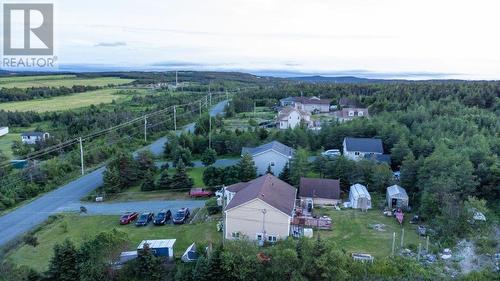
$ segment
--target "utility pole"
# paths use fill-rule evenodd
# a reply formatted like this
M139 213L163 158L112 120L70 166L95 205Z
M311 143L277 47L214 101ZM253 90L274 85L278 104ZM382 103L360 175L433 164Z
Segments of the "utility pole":
M226 207L225 199L226 201L225 192L225 185L222 185L222 205L223 223L223 235L222 244L224 247L224 242L226 238L226 220L225 205Z
M391 256L394 256L395 246L396 233L394 231L393 234L392 247Z
M174 125L174 131L177 131L176 120L176 105L174 105L173 107L173 111L174 117L173 115Z
M209 114L209 148L211 148L211 129L212 125L211 122L212 122L211 120L212 116L210 115L210 111Z
M265 226L265 216L267 212L267 210L266 209L262 209L263 219L263 224L262 235L263 233L262 242L266 241L265 240L266 233Z
M212 106L212 95L209 89L209 108L213 107Z
M227 89L226 92L226 100L228 100L229 99Z
M203 101L199 100L199 115L200 119L202 115L202 102Z
M178 83L178 71L176 71L176 82L175 85L177 89Z
M147 142L147 118L148 117L144 116L144 142Z
M427 236L426 239L426 254L430 253L429 252L429 236Z
M80 136L79 141L80 148L81 164L81 174L84 175L84 161L83 148L82 139Z
M404 238L404 228L402 228L401 239L401 246L400 244L401 250L403 248Z
M420 259L421 253L421 248L422 244L420 243L419 242L418 250L417 261L421 260Z
M254 111L253 109L254 116L255 118L256 112L256 102L254 102Z

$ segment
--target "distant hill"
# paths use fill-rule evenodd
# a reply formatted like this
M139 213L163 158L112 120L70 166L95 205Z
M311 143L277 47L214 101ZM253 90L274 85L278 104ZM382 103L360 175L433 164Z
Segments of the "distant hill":
M362 78L351 76L338 76L334 77L320 76L303 76L299 77L289 77L288 79L296 81L315 83L373 83L388 82L405 81L403 80L396 80L376 79Z

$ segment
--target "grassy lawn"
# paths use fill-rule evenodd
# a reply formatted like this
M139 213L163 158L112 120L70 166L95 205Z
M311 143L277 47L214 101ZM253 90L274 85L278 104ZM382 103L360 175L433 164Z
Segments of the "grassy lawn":
M333 226L331 231L320 231L320 237L334 240L338 246L349 252L356 252L369 253L377 257L382 257L389 256L391 252L393 232L396 232L396 252L400 247L401 227L395 218L383 216L382 212L378 210L370 210L366 213L359 210L347 209L339 211L324 208L317 211L318 214L325 214L331 217L333 221ZM407 248L411 245L417 248L419 243L422 243L422 247L425 247L425 238L420 239L416 233L416 226L408 223L411 215L406 215L403 226L405 230L404 239L404 247ZM378 231L369 227L369 224L385 224L385 231Z
M25 101L0 103L0 110L13 111L31 111L42 112L59 111L84 107L102 103L110 103L114 100L123 100L131 97L131 95L125 94L116 94L120 90L114 89L104 89L81 93L66 96L62 96L51 98Z
M106 86L110 84L115 85L121 85L129 83L133 81L132 79L123 79L115 77L84 78L78 78L73 75L56 75L52 76L37 76L15 77L10 77L0 78L0 87L8 88L12 88L16 87L18 88L41 87L62 87L60 86L71 87L76 85L95 86Z
M184 251L192 242L203 243L211 242L216 243L220 241L222 234L216 231L216 222L206 222L194 224L157 226L151 225L144 227L137 227L133 224L124 226L119 225L117 216L90 216L66 215L63 219L56 222L43 228L36 235L40 244L35 249L31 246L24 245L10 253L8 258L18 265L27 265L39 271L43 271L47 269L48 263L52 255L54 245L63 241L67 238L78 244L83 240L94 236L101 231L106 231L115 228L126 232L130 243L127 250L135 250L140 241L147 239L177 239L174 249L174 253L176 257L180 257ZM67 223L67 232L60 226Z
M194 186L197 187L203 187L205 186L203 182L203 173L206 168L204 167L194 167L192 168L188 168L187 171L188 175L194 180Z
M245 129L252 126L249 125L249 120L254 119L257 124L261 122L270 120L275 119L276 113L267 107L257 107L255 112L249 112L237 113L234 117L230 118L225 118L224 121L226 127L230 129Z
M20 134L18 133L10 133L6 135L1 137L0 138L0 151L3 152L4 155L10 159L11 159L13 155L12 152L12 148L11 148L13 141L18 140L20 140Z

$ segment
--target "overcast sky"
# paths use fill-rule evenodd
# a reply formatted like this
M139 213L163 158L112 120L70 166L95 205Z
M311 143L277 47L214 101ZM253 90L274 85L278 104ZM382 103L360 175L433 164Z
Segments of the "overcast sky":
M207 69L317 73L337 75L379 76L383 77L500 79L500 0L420 0L416 1L396 0L181 0L174 1L90 0L81 1L64 0L55 2L56 49L60 64L98 64L123 67L143 67L149 65L174 69Z

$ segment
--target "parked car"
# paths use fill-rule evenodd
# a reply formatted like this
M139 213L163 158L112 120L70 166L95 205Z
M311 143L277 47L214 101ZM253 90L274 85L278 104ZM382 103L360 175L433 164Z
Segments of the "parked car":
M138 220L137 219L136 226L145 226L153 219L154 215L152 212L148 212L146 213L142 213Z
M136 212L127 212L123 214L120 219L120 224L123 225L129 224L131 222L137 219L138 215L138 213Z
M189 209L187 208L182 208L178 210L175 215L174 215L172 220L174 224L184 224L189 217L190 213Z
M192 197L209 197L214 195L215 194L211 191L206 190L202 188L192 188L189 193L189 196Z
M334 158L342 155L341 154L341 153L339 149L329 149L331 150L327 150L321 153L323 157L324 156L328 158Z
M171 211L169 210L164 210L166 209L162 210L158 213L157 214L154 219L153 222L154 225L163 225L171 219Z

